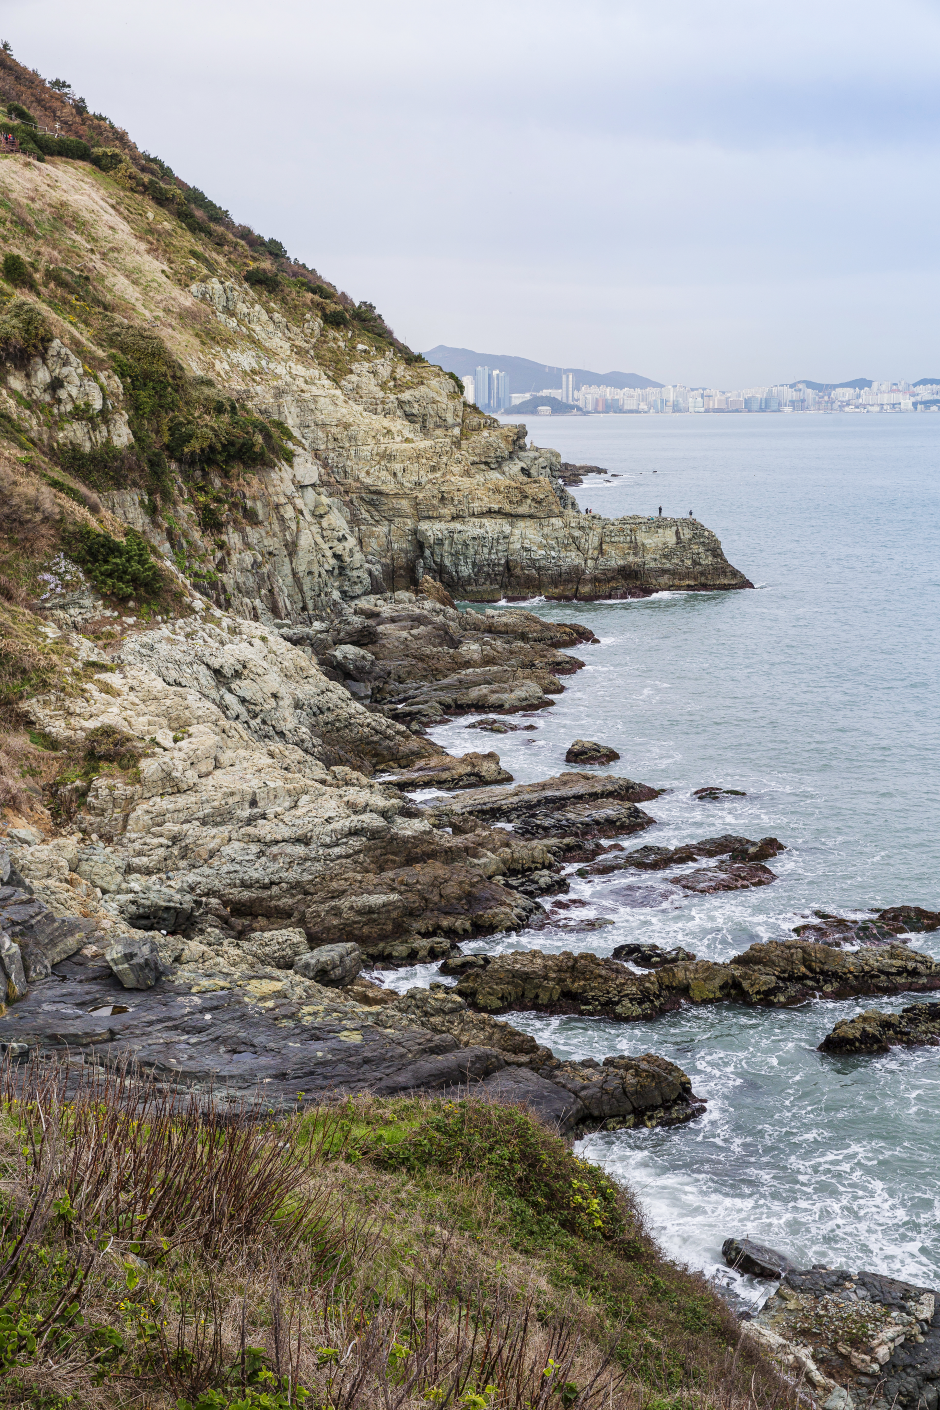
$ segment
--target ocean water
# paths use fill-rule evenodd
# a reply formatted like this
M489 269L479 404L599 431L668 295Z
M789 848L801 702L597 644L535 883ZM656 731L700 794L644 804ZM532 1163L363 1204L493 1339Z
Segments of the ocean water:
M564 914L564 926L588 916L611 922L595 930L555 928L474 942L469 948L492 953L527 947L607 953L627 939L685 946L702 958L725 959L757 940L782 937L814 908L850 911L909 902L940 909L940 696L940 416L925 415L554 418L529 428L568 460L603 465L621 478L594 477L574 491L581 505L603 513L694 514L717 533L728 557L757 587L727 594L662 594L638 603L529 604L545 618L585 622L601 640L572 652L586 663L552 707L532 717L536 731L499 736L466 729L466 718L433 731L435 739L455 754L494 747L519 783L563 772L565 749L576 736L611 744L622 756L609 770L670 790L645 807L658 821L634 843L680 843L725 832L779 837L789 849L770 864L779 880L766 888L709 897L688 897L649 873L573 882L570 896L588 904ZM815 1050L837 1019L869 1007L901 1008L912 996L810 1004L780 1012L711 1005L639 1025L518 1013L511 1021L549 1043L560 1057L655 1051L681 1064L708 1105L704 1117L679 1129L595 1134L582 1143L582 1152L634 1187L662 1246L683 1262L716 1273L724 1237L744 1234L780 1247L798 1261L874 1269L940 1287L940 1049L896 1050L882 1057L832 1058ZM743 790L747 796L710 804L692 799L692 790L708 783ZM395 987L431 982L434 966L395 975ZM940 931L912 943L940 959Z

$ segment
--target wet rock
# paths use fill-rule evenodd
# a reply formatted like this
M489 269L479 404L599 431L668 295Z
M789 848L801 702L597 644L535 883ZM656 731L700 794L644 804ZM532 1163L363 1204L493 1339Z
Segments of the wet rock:
M402 939L394 939L370 947L368 955L369 964L380 971L415 964L427 963L447 958L452 952L456 943L456 938L439 936L423 937L412 936Z
M776 880L776 874L760 863L742 863L729 861L712 868L698 869L675 878L674 884L685 890L699 894L706 894L752 888L770 884Z
M643 969L659 969L667 965L696 960L696 955L679 946L666 951L654 943L626 943L615 948L611 956L614 960L625 961Z
M601 467L593 465L562 462L558 471L558 477L565 486L576 486L581 484L585 475L609 475L609 471Z
M531 732L537 730L539 726L532 724L523 724L512 722L507 718L485 717L464 726L468 729L478 729L495 733L503 733L525 731Z
M140 890L113 895L108 905L129 925L135 929L148 931L155 930L173 934L183 931L193 918L196 910L196 903L191 895L179 890L153 883L140 885Z
M340 988L353 982L363 968L363 955L356 945L348 943L319 946L299 956L294 961L293 968L305 978L327 986Z
M470 970L484 968L489 962L490 957L485 954L452 954L442 962L438 969L440 973L449 976L459 976Z
M616 776L571 772L531 784L519 785L511 789L481 789L465 799L448 800L434 807L433 813L442 823L473 816L489 823L508 824L521 837L544 838L587 838L629 834L653 825L654 819L637 807L636 803L657 797L659 790Z
M898 936L910 933L924 933L940 928L940 914L912 906L899 906L872 913L872 918L850 918L818 910L813 913L816 920L794 927L794 933L819 943L836 947L851 946L881 946L894 944Z
M746 1238L740 1239L732 1237L725 1240L722 1246L722 1256L729 1266L743 1273L762 1278L779 1279L795 1266L787 1256L767 1246Z
M612 748L595 742L576 738L565 753L565 762L580 765L605 765L620 759L619 753Z
M819 1045L819 1050L831 1053L885 1053L893 1046L940 1046L940 1003L918 1003L905 1007L898 1014L869 1009L854 1018L839 1021Z
M727 797L742 797L747 796L745 792L741 790L723 788L718 786L705 786L693 791L692 797L704 801L718 801Z
M95 928L95 921L71 917L61 918L56 916L45 903L24 889L7 885L0 887L0 934L5 934L19 946L27 983L48 975L53 965L78 951Z
M606 855L578 874L585 876L604 875L627 868L656 871L691 862L700 858L709 858L728 855L733 862L761 862L787 849L777 838L767 837L757 842L742 836L726 834L718 837L704 839L674 848L650 845L639 848L622 855Z
M491 957L485 969L463 973L456 990L471 1006L493 1013L524 1009L563 1014L603 1015L627 1021L652 1018L687 1003L698 1004L726 1001L771 1007L791 1005L813 998L842 998L862 994L940 990L940 963L899 944L889 949L845 953L795 938L785 941L756 944L727 963L690 961L669 965L649 975L636 975L615 960L588 953L550 955L534 949Z
M382 782L393 784L397 789L406 790L434 787L446 790L475 788L510 783L513 776L501 766L499 756L496 752L480 753L472 752L457 758L446 755L426 761L403 773L383 778Z
M122 937L105 950L104 956L111 969L124 988L139 990L149 989L161 978L162 968L160 956L153 940Z
M529 873L519 878L503 877L500 883L511 889L531 898L568 893L571 885L565 878L550 870L541 869Z

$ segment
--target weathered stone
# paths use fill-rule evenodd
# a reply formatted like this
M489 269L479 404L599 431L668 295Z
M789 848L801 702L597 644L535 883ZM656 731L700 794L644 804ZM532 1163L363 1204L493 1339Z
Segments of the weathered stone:
M196 904L192 896L182 891L152 883L140 885L138 890L114 895L108 905L129 925L136 929L146 931L159 930L171 935L185 929L194 916Z
M819 1045L819 1050L832 1053L885 1053L893 1046L940 1046L940 1003L919 1003L906 1007L897 1013L868 1009L853 1019L840 1020Z
M310 948L306 934L301 928L281 928L246 934L240 942L263 964L279 969L291 969L297 958L307 953Z
M777 838L768 837L755 842L745 837L727 834L718 837L704 839L675 848L648 845L623 854L612 850L597 861L578 873L583 876L604 875L627 868L656 871L688 863L700 858L728 855L733 862L761 862L787 849Z
M452 825L470 815L488 822L508 823L519 836L540 838L557 837L585 838L629 834L653 825L654 819L637 807L637 803L658 797L658 789L616 776L571 772L539 782L508 788L479 789L465 798L443 801L431 810L437 818Z
M744 790L728 789L717 786L705 786L693 791L692 797L704 801L718 801L727 797L742 797L747 796Z
M605 765L620 759L620 754L612 748L595 742L577 738L568 748L565 755L565 762L580 765Z
M299 956L294 960L293 968L302 976L327 986L340 988L353 982L363 968L363 956L357 945L349 943L319 946Z
M767 1246L746 1238L741 1239L730 1237L722 1245L722 1256L727 1264L738 1271L761 1278L778 1279L795 1266L787 1256Z
M403 773L384 777L383 782L390 783L402 790L418 789L428 787L444 789L463 789L502 784L512 781L512 775L501 766L499 755L494 752L482 753L471 752L457 758L447 755L426 761Z
M931 912L915 906L898 906L874 912L872 918L852 919L817 910L813 913L816 920L796 927L794 933L816 942L837 947L848 946L877 946L894 944L898 936L908 933L922 933L940 928L940 913Z
M27 983L48 975L52 965L73 954L85 943L89 932L95 928L94 922L71 917L58 918L41 899L23 889L7 885L0 888L0 933L6 933L20 948Z
M710 868L700 869L674 878L674 884L685 890L699 894L706 894L752 888L770 884L776 880L776 874L760 863L742 863L729 861Z
M100 845L80 849L75 869L76 873L91 885L98 888L105 894L117 892L123 890L125 865L122 858Z
M646 969L658 969L672 964L696 960L696 955L679 946L666 951L654 943L625 943L615 948L610 958L620 961L626 961L638 967Z
M23 877L12 861L9 851L4 848L0 847L0 886L14 888L32 895L32 887Z
M786 1006L814 998L843 998L861 994L940 990L940 963L899 944L889 949L845 953L795 938L786 941L756 944L727 964L699 961L669 965L650 975L636 975L617 962L588 953L547 955L534 949L491 957L486 968L469 970L462 975L456 990L471 1006L493 1013L529 1008L544 1012L604 1015L624 1020L649 1019L686 1003L699 1004L726 1001L765 1006Z
M105 960L124 988L145 990L150 988L161 978L162 968L159 952L153 940L122 937L105 950Z
M465 725L466 729L477 729L500 734L504 733L524 731L529 732L536 731L539 726L532 724L522 724L512 721L507 718L484 717Z
M20 948L4 931L0 930L0 982L2 986L0 993L0 1010L4 1001L14 1003L25 995L27 988L26 975Z

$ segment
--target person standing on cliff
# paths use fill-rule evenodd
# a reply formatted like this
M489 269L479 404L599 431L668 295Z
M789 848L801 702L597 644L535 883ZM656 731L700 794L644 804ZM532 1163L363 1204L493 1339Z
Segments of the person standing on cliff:
M659 517L662 517L662 506L659 506Z
M690 508L689 514L689 518L693 517L693 512Z

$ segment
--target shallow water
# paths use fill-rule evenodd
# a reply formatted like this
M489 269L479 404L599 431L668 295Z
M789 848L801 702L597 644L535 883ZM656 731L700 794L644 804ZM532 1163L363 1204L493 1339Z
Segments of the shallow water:
M613 745L622 756L609 770L671 790L646 808L658 823L633 841L674 844L727 832L779 837L790 849L769 864L779 879L770 887L709 897L673 896L660 874L574 880L570 894L613 923L601 929L539 931L475 942L470 948L490 952L527 947L608 953L625 939L684 946L704 958L724 959L756 940L780 937L812 909L876 908L906 902L938 909L940 712L937 707L940 588L940 416L608 417L557 419L531 428L567 460L600 464L624 476L608 482L596 476L574 492L580 503L605 514L689 511L718 533L729 560L754 580L758 590L723 594L663 594L642 602L531 605L541 616L587 623L602 641L572 652L586 663L551 709L533 716L536 732L498 735L467 729L465 718L432 733L453 754L493 747L519 783L563 772L565 748L578 736ZM660 1239L672 1254L700 1268L715 1268L725 1236L745 1234L776 1244L800 1261L868 1267L940 1286L940 1049L894 1051L888 1057L833 1059L815 1049L837 1019L874 1005L895 1009L914 1000L901 998L810 1004L781 1013L712 1006L638 1024L520 1014L511 1018L566 1057L655 1051L681 1064L708 1105L706 1116L680 1129L592 1135L582 1150L635 1188ZM706 783L745 790L747 797L700 803L690 793ZM432 979L434 965L396 975L395 988ZM940 932L913 941L940 959Z

